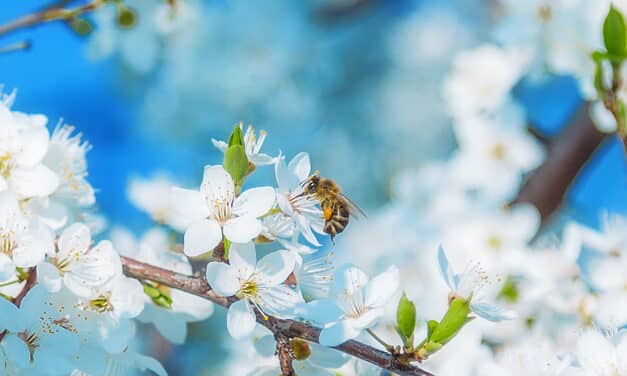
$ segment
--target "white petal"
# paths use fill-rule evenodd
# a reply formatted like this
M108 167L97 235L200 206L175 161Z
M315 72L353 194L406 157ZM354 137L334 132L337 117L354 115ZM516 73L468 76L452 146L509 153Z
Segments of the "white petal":
M384 308L371 308L355 318L346 319L345 321L349 322L351 326L360 330L366 329L371 327L375 325L380 318L384 316L385 312Z
M365 287L365 305L371 307L381 307L385 305L391 297L395 294L398 289L399 283L399 271L397 267L393 266L371 279Z
M9 187L21 197L27 198L34 197L44 197L53 193L57 188L59 184L58 176L46 166L39 164L34 167L28 168L16 168L11 172L11 176L9 178Z
M338 320L343 316L344 312L330 299L321 299L309 302L305 304L302 304L296 308L297 315L308 321L310 321L317 325L324 325Z
M271 253L262 258L257 264L256 272L257 270L256 278L265 285L277 285L283 283L294 269L295 259L292 253L286 250L279 250Z
M270 357L274 356L276 347L276 342L272 335L265 335L258 339L253 339L253 344L258 354L264 357Z
M3 340L3 346L7 359L15 366L19 368L28 368L30 361L30 353L28 347L24 341L13 334L8 334Z
M90 251L69 263L63 276L65 286L78 296L87 297L91 296L93 293L92 289L102 286L113 279L117 275L121 274L122 267L119 255L113 247L111 242L106 240L98 243Z
M325 347L315 343L309 343L311 351L311 355L308 359L311 363L319 367L324 368L332 368L334 369L339 368L345 364L350 358L346 355L336 350Z
M310 173L310 161L309 154L305 152L301 152L292 158L288 165L288 169L296 176L299 182L304 180L309 177Z
M577 360L585 370L590 371L606 367L614 362L614 348L608 339L596 330L588 329L580 337L577 342L576 350Z
M232 209L233 213L237 216L249 215L255 217L259 217L265 214L273 207L276 200L276 194L274 188L270 187L258 187L243 191L237 199L236 199Z
M326 328L322 329L319 339L319 343L324 346L334 347L339 345L347 341L356 337L360 334L360 330L353 327L349 321L342 320Z
M262 229L261 221L253 216L243 216L231 219L226 222L223 229L225 238L229 239L232 243L245 243L249 242L259 235Z
M16 267L11 258L7 255L3 253L0 253L0 281L6 281L14 277L16 273Z
M262 289L258 295L259 299L258 303L261 308L266 314L280 318L292 318L296 317L295 309L304 303L304 300L299 290L293 289L285 285L276 285L268 288Z
M242 339L251 335L255 327L256 319L254 312L246 300L240 300L235 302L229 307L227 315L227 328L231 336L236 339Z
M471 308L472 312L481 317L487 320L494 322L515 319L518 315L513 311L509 310L484 302L471 302Z
M363 271L351 264L344 264L335 271L332 288L333 294L340 297L351 296L356 291L366 285L368 281L368 276Z
M89 228L85 225L81 223L75 223L64 230L58 240L59 256L60 258L64 258L70 255L78 252L82 252L88 249L91 244L91 236Z
M33 167L41 162L48 150L49 140L49 132L45 126L32 126L20 133L22 146L19 152L15 157L20 166Z
M189 223L209 217L211 214L211 209L208 205L203 194L199 191L173 187L171 191L170 198L174 210L178 217L183 218Z
M161 334L174 344L181 344L185 343L187 332L187 323L179 313L179 315L169 312L165 314L161 313L154 322L155 326Z
M215 166L205 166L203 178L200 190L209 204L216 201L232 203L235 195L234 183L230 175L224 169L220 164Z
M280 154L275 165L275 176L277 183L279 192L284 193L288 192L297 187L300 182L296 176L290 171L285 162L285 158L282 156Z
M46 254L52 254L54 251L54 235L51 229L40 220L35 219L30 222L29 231L22 233L17 240L18 246L13 252L13 260L16 266L21 267L32 267L43 261Z
M452 291L456 290L455 276L454 272L444 251L441 245L438 250L438 260L441 274L447 285Z
M61 290L63 281L56 267L51 264L47 262L41 262L37 267L37 282L41 285L45 287L48 292L57 292Z
M212 251L219 243L222 239L222 232L219 224L217 221L213 220L202 219L191 224L184 233L184 253L188 256L193 257Z
M206 268L206 277L209 284L216 293L222 296L231 296L236 294L240 287L240 283L236 272L232 266L221 262L210 262Z
M228 144L226 142L218 140L212 138L211 140L213 145L219 150L224 153L227 149L228 148Z
M16 305L4 298L0 298L0 332L6 329L7 330L15 332L20 330L21 328L19 316L20 312Z
M257 261L256 258L256 252L254 242L248 242L246 243L232 243L229 252L229 262L235 274L241 279L247 279L252 275L255 270Z

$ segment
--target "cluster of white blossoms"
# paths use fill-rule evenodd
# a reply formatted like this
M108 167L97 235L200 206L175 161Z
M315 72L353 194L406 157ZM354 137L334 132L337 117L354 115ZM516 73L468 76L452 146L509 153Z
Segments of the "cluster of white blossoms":
M399 175L392 183L393 200L367 221L356 224L339 245L338 256L348 260L359 259L361 263L373 269L383 270L391 264L400 265L399 270L407 296L417 302L417 314L423 324L416 327L416 335L430 331L429 319L442 313L450 304L440 298L449 290L449 298L466 297L474 314L489 319L510 319L496 326L478 324L465 330L424 365L438 375L627 375L627 314L626 219L617 215L604 215L600 229L592 229L565 216L548 224L539 235L541 219L537 209L527 204L513 204L526 176L545 159L544 148L527 129L527 115L513 94L514 87L523 80L549 79L552 73L573 75L579 80L582 96L595 99L589 90L595 74L591 53L602 45L603 20L609 9L610 1L501 1L499 7L500 20L495 29L495 40L457 54L441 89L448 105L457 146L447 160L430 162ZM386 341L396 336L394 322L383 319L376 328ZM435 259L439 243L444 247L438 251L439 266L446 282L442 284ZM453 271L466 270L460 276Z

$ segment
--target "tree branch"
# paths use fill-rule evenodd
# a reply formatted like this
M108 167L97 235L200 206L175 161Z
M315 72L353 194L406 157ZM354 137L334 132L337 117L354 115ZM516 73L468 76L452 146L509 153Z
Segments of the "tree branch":
M607 136L596 129L588 114L589 107L587 103L579 109L570 122L569 126L549 144L547 157L543 164L529 176L513 203L529 203L539 209L543 223L555 212L560 205L569 187L579 172Z
M204 298L224 307L228 307L238 299L232 297L228 298L217 295L203 278L184 275L143 263L126 257L121 257L125 274L132 278L149 280ZM391 354L377 349L358 341L350 340L334 348L340 351L358 358L402 376L429 376L433 374L415 366L403 364ZM288 338L298 338L317 343L320 335L320 329L298 321L271 317L265 318L257 311L257 322L271 330L275 335L279 334Z
M48 22L62 20L67 20L68 18L75 17L87 12L95 10L104 5L105 1L103 0L92 0L91 2L74 8L67 8L63 7L68 3L65 1L60 1L33 13L29 14L8 22L0 26L0 36L4 35L17 30L33 27Z

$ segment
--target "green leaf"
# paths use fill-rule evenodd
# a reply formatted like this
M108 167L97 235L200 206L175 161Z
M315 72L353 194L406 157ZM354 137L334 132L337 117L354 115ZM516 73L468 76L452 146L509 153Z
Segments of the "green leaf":
M117 25L124 29L132 28L136 24L137 20L137 13L132 9L121 4L118 8L118 12L116 17Z
M595 61L595 62L594 85L596 90L600 97L603 97L606 93L605 94L606 89L604 79L604 74L603 69L602 62L598 61Z
M413 335L416 323L416 310L415 305L412 301L408 299L404 292L399 301L397 309L397 327L400 334L405 344L408 345L408 341Z
M224 155L224 160L223 164L226 171L230 174L236 185L241 186L245 177L248 172L248 160L243 146L234 144L228 147Z
M609 54L619 56L624 58L626 54L627 38L627 28L624 17L620 11L613 6L612 5L605 19L603 26L603 37L605 46Z
M229 138L228 142L228 146L239 145L244 147L242 131L239 125L235 125L232 133Z
M443 345L450 341L469 320L470 307L470 303L467 299L457 298L452 300L446 313L438 325L433 330L429 339L430 342L434 342Z

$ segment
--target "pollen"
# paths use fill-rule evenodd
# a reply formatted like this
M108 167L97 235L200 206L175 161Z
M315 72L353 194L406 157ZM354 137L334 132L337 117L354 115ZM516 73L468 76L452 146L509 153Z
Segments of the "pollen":
M506 147L501 143L496 143L492 148L490 152L491 156L495 159L499 160L503 160L505 158L506 154Z

